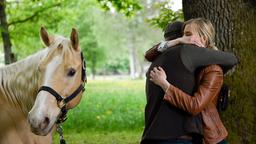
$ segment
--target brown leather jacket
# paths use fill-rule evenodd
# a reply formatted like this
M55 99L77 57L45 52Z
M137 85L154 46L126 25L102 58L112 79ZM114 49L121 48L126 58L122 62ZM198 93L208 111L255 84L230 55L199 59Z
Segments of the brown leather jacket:
M210 65L201 70L199 75L198 80L199 85L197 90L194 94L194 96L190 96L185 93L178 88L172 85L170 85L165 94L164 99L173 105L190 113L193 115L198 115L201 111L203 121L204 135L205 143L210 144L215 144L219 142L227 137L228 133L221 120L217 111L216 106L218 95L220 91L221 87L223 83L223 73L221 67L217 65Z

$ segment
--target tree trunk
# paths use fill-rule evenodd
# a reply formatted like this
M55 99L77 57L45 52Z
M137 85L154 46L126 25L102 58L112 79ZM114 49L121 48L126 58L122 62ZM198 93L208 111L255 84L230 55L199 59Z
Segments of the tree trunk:
M130 68L130 75L131 79L135 79L136 77L136 58L134 44L131 43L129 58Z
M228 110L222 114L223 120L229 132L229 139L230 143L256 143L256 104L256 82L256 41L256 0L187 0L183 0L183 11L185 20L198 17L203 17L211 20L216 30L216 44L219 49L234 52L239 58L240 62L233 74L228 76L225 80L230 86L232 91Z
M137 72L136 65L137 61L136 59L136 55L135 40L134 32L135 30L135 24L132 22L130 22L129 25L129 40L130 38L129 45L129 54L130 52L129 56L130 70L130 75L131 79L135 79L136 77L136 70Z
M15 61L16 61L14 54L13 54L11 49L12 45L10 39L8 28L8 26L7 22L5 9L6 5L6 1L4 0L0 0L0 17L1 27L1 31L4 47L5 60L5 64L9 64Z
M96 55L98 54L92 53L93 57L92 58L92 65L91 66L92 78L94 81L96 74L97 60L96 56L97 57Z
M144 76L145 75L144 64L143 62L139 60L139 59L138 57L138 61L139 67L140 69L138 78L142 79Z

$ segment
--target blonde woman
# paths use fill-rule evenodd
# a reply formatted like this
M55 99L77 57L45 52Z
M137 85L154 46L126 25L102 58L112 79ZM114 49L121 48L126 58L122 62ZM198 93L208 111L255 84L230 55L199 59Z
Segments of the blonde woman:
M204 139L205 143L210 144L222 144L227 143L225 139L227 138L228 133L221 120L217 111L216 106L217 98L223 83L223 72L222 68L218 65L210 65L201 69L197 79L198 83L197 90L192 97L167 81L167 77L164 70L160 67L155 67L150 73L150 80L161 87L165 91L164 100L173 105L193 115L197 115L201 113L203 121ZM180 44L194 44L200 47L204 48L208 48L217 50L214 44L214 40L215 34L214 29L210 21L202 18L198 18L196 19L192 19L184 23L183 31L184 33L183 37L164 43L163 46L158 48L159 50L163 51L168 48Z

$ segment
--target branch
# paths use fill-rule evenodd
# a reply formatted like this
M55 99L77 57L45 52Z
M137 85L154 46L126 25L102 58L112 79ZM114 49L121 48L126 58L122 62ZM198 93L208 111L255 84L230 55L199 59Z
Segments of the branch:
M23 23L32 19L37 16L41 13L49 9L60 6L62 4L60 3L56 3L56 4L48 6L49 7L45 7L39 10L34 12L34 14L31 14L33 15L27 17L27 18L22 19L10 22L9 24L8 22L8 27L12 25L18 24L19 23Z

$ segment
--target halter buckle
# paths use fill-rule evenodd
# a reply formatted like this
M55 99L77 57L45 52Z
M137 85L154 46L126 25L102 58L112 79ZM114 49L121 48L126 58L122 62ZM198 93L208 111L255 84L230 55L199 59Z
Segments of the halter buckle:
M86 61L84 59L82 62L82 69L84 69L85 71L86 67Z
M66 105L65 100L64 102L64 98L63 100L57 102L58 107L61 109Z

